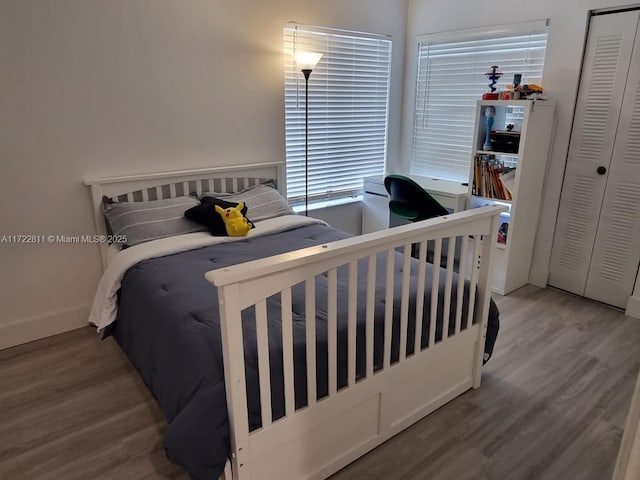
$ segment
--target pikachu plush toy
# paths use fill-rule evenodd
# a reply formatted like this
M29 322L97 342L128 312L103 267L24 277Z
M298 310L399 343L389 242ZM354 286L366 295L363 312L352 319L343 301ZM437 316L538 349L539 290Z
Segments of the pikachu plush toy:
M217 205L215 205L215 210L222 218L225 224L227 234L234 237L245 236L247 235L251 228L251 224L248 222L247 218L243 216L242 211L245 203L241 202L235 207L224 209Z

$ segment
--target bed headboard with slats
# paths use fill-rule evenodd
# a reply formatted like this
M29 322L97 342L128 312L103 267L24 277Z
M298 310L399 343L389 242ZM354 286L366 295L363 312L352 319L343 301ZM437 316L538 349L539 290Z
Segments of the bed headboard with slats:
M109 197L113 202L138 202L149 201L193 195L199 196L203 193L209 192L224 193L236 193L252 186L270 181L276 181L276 178L256 177L226 177L222 178L210 178L166 183L161 185L146 188Z
M194 194L199 195L205 192L234 193L259 183L263 183L270 180L274 181L279 191L286 197L283 162L227 166L199 169L110 177L86 179L84 183L91 187L93 209L96 228L98 235L107 235L107 230L102 209L102 200L105 196L117 202L139 202L178 197ZM103 267L106 267L108 247L107 243L100 243L100 249Z

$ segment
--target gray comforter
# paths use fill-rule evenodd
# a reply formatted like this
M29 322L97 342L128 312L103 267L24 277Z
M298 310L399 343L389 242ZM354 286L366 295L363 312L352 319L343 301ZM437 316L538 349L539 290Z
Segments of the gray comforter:
M169 424L163 442L168 457L185 468L194 479L217 479L222 472L229 452L229 439L217 295L216 288L204 279L205 272L228 265L341 239L349 235L324 225L309 225L288 231L221 245L216 245L140 262L128 270L122 282L117 320L114 331L116 338L158 401ZM279 295L268 299L268 319L272 388L272 412L274 420L284 415ZM250 429L261 425L254 316L251 308L243 312L243 325ZM305 328L303 288L300 284L293 289L295 403L297 408L306 404ZM316 280L317 328L317 389L319 398L327 394L327 277L319 276ZM345 385L347 348L346 329L346 271L340 269L338 277L338 385ZM382 364L385 258L378 258L374 357L376 366ZM392 361L398 358L401 267L401 256L397 256L395 264L396 273L392 349ZM358 307L357 371L360 376L364 370L364 308ZM411 278L412 293L409 312L415 311L417 267L414 259ZM425 294L424 316L428 317L431 295L428 287ZM365 298L366 282L359 282L358 298ZM456 281L454 281L451 318L455 318ZM366 262L359 264L359 278L366 278ZM428 323L424 322L422 344L427 345ZM437 323L436 339L441 338L442 324L442 318ZM408 335L408 353L413 352L414 338ZM444 287L441 279L439 303L444 300ZM492 308L492 315L497 322L497 309ZM409 331L413 331L410 312ZM432 265L428 264L428 282Z

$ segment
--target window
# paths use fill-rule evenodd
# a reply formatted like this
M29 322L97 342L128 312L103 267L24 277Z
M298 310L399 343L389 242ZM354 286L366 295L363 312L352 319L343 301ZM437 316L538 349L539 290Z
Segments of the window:
M512 82L514 73L522 73L522 83L541 83L547 41L546 20L528 24L435 35L419 37L417 81L414 126L414 144L411 171L415 174L463 182L468 181L472 148L476 102L488 88L488 80L484 74L493 65L498 65L503 74L498 83L499 87ZM518 124L522 113L514 108L508 121Z
M298 51L311 51L324 54L311 74L309 81L309 96L308 185L309 201L351 196L362 190L362 177L370 175L381 175L385 169L391 50L391 42L388 37L298 25L287 24L284 29L285 63L285 104L287 196L290 203L302 203L305 195L305 79L294 63L291 53Z

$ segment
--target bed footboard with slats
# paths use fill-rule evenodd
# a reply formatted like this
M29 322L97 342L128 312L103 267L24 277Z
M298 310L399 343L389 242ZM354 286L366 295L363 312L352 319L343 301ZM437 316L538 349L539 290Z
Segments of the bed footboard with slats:
M489 304L491 259L501 207L485 207L468 211L208 272L207 279L218 287L228 412L230 421L233 479L321 479L336 471L468 389L479 387ZM242 316L242 312L251 307L255 312L261 417L261 428L250 428L248 409ZM297 406L294 375L293 288L304 293L306 381L306 405ZM327 289L326 310L327 337L326 342L328 383L327 394L318 399L317 323L316 283L321 275ZM281 354L284 385L284 417L272 419L272 379L269 360ZM281 351L271 353L268 338L267 299L278 296L281 307ZM340 335L346 335L346 381L338 381L338 352ZM375 301L385 300L382 329L374 318ZM374 336L383 335L381 362L375 360ZM444 268L427 268L427 249L433 250L436 265L441 258ZM346 318L339 318L338 297L347 297ZM357 342L358 319L364 318L364 341ZM399 325L399 340L393 345L394 317ZM339 291L338 275L346 276L347 288ZM411 258L412 246L417 244L418 260ZM402 267L400 276L393 274L397 261ZM364 359L364 368L357 369L358 358ZM412 281L419 294L410 295ZM382 291L376 277L383 274ZM366 282L366 288L358 290L358 282ZM443 319L439 334L436 319ZM346 325L346 332L339 333L339 325ZM432 298L428 309L423 299ZM453 262L459 250L459 262Z

